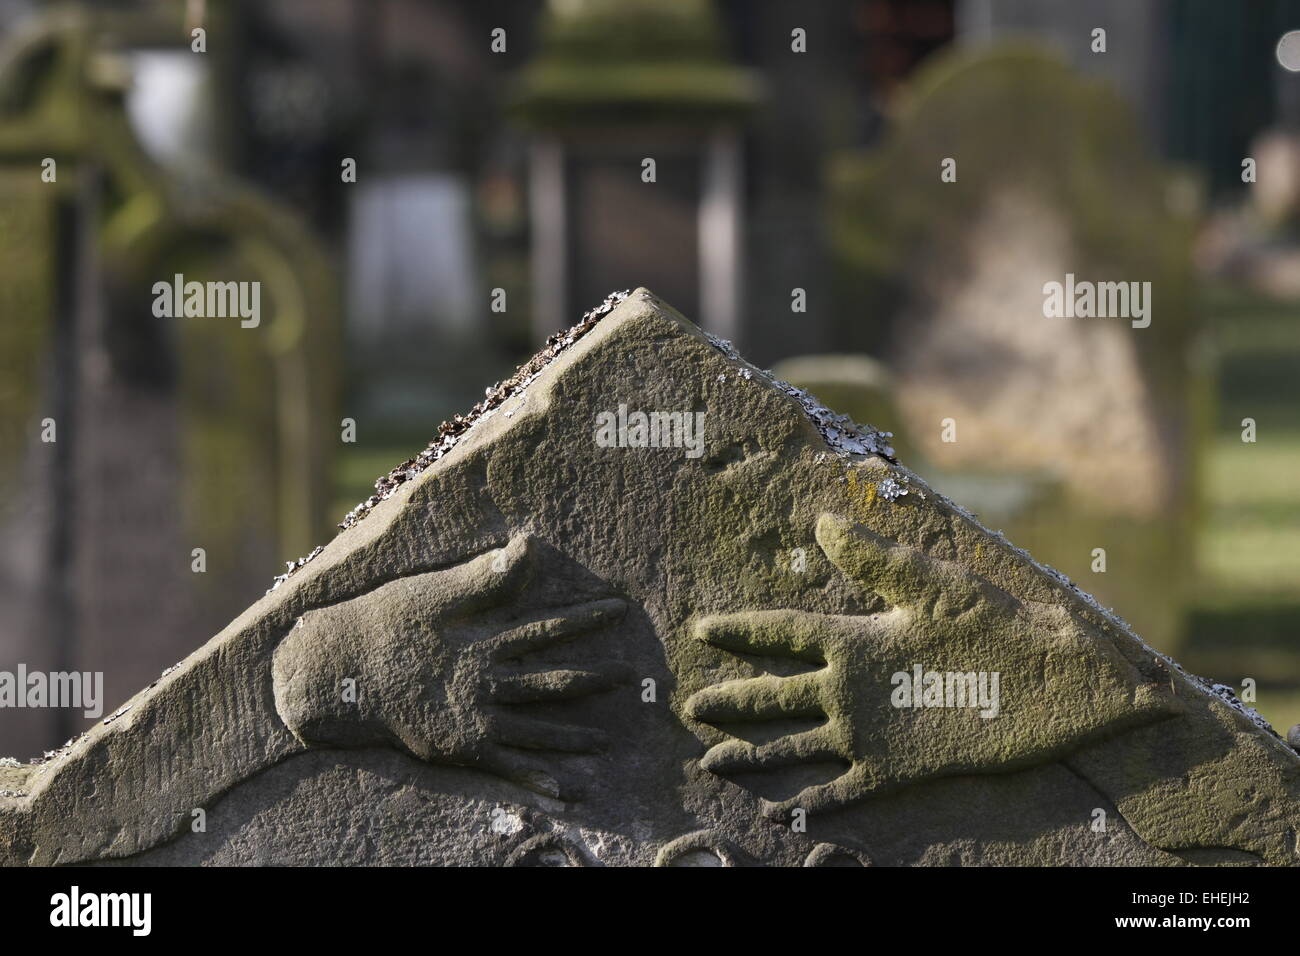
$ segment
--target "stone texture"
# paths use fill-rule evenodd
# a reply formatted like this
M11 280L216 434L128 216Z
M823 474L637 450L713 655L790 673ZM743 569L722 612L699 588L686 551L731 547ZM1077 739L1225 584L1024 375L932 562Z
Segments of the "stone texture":
M881 447L871 431L855 432L709 338L645 290L636 290L456 437L455 441L162 680L46 764L0 767L0 824L0 863L177 864L797 865L1294 863L1300 824L1300 758L1242 705L1153 651L1111 615L883 455L844 450ZM704 412L705 449L600 447L593 438L599 412L628 409ZM959 707L893 708L891 674L924 670L999 673L997 716Z

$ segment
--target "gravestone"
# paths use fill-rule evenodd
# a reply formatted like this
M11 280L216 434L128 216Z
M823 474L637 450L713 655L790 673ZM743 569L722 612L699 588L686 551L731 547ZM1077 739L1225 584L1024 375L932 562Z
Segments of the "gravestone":
M339 434L332 410L339 347L334 285L327 256L297 218L239 183L215 175L191 183L156 165L139 144L124 107L132 47L181 43L179 24L145 15L107 18L70 8L50 11L10 38L0 58L0 316L0 492L0 671L99 672L110 697L122 698L188 651L193 631L215 628L261 589L258 567L306 549L328 525L329 456ZM255 326L238 317L159 315L155 285L181 275L189 282L242 283L260 290L260 315ZM0 748L36 754L65 740L83 725L81 712L73 708L4 709Z
M709 0L550 0L539 22L539 49L518 78L513 110L530 131L530 178L533 270L533 325L539 341L584 303L637 276L698 313L707 329L738 338L743 259L741 217L745 205L741 124L761 95L757 75L730 61L717 11Z
M44 764L0 767L0 863L334 863L544 865L749 865L1294 863L1300 818L1300 757L1224 688L1210 687L1146 645L1077 588L989 531L895 460L886 440L751 365L645 290L611 297L380 482L337 537L175 669Z
M1167 651L1176 646L1183 597L1176 582L1190 580L1198 441L1206 425L1208 378L1197 369L1190 249L1191 226L1177 172L1159 163L1120 96L1027 43L938 56L918 73L886 141L871 153L842 156L836 166L833 210L844 291L851 303L839 341L879 354L893 373L904 433L939 471L934 480L1031 548L1042 559L1090 582L1104 602L1129 607L1139 632ZM1108 573L1090 574L1095 548L1108 551ZM1003 509L1002 498L1027 504Z

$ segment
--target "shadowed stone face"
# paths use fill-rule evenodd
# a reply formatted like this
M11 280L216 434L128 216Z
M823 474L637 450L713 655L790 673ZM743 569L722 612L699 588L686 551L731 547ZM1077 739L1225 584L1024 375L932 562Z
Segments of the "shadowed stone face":
M1108 613L892 461L886 443L768 377L640 289L497 397L424 468L400 483L299 570L113 720L46 765L0 770L22 796L0 798L0 857L17 862L442 863L565 865L1161 864L1294 861L1300 760L1246 711L1151 650ZM596 423L618 407L703 416L703 451L596 442ZM190 828L193 808L206 809L207 830Z

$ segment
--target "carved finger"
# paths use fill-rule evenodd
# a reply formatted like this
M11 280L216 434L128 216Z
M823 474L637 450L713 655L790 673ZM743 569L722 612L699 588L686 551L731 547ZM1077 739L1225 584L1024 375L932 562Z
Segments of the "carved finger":
M706 688L692 695L685 704L687 714L697 720L715 723L760 721L783 718L826 716L821 701L822 681L820 672L784 677L766 675L750 679L730 681Z
M709 749L700 760L701 767L714 774L725 775L781 768L809 762L843 760L843 755L835 745L831 734L823 726L813 730L785 736L759 746L740 739L728 740Z
M488 745L479 758L478 765L484 770L504 779L509 780L537 793L557 799L569 800L576 799L579 795L572 787L563 785L547 770L517 752L504 747Z
M925 556L914 550L889 541L846 519L832 514L822 514L818 520L815 532L819 546L833 564L855 582L880 594L893 605L906 605L915 603L923 589L929 585L929 570Z
M437 577L450 576L455 583L448 589L455 595L446 608L446 613L465 615L487 610L507 604L525 588L531 579L536 564L530 536L520 535L513 538L502 548L490 550L460 565L432 574Z
M821 514L816 527L816 538L822 550L833 564L855 582L879 594L892 605L925 608L928 615L954 617L972 609L985 602L1006 607L1014 606L1014 599L988 582L953 563L932 558L918 550L883 538L863 526L833 514Z
M561 669L537 671L489 679L489 692L491 699L499 703L516 704L563 700L596 694L612 689L624 679L625 672L619 668L609 667L604 669L584 670Z
M771 610L767 611L749 611L704 617L694 624L693 633L696 638L719 647L743 653L794 658L824 664L823 636L827 631L827 616L791 610Z
M542 750L569 753L596 753L608 746L608 735L601 731L572 725L556 723L517 714L500 714L496 720L494 737L500 744L530 750Z
M793 797L783 801L773 801L762 799L760 808L762 813L770 819L784 822L790 819L795 810L802 810L809 816L842 808L862 799L872 788L863 778L861 768L855 767L834 780L805 788Z
M530 621L507 630L495 638L491 652L492 660L502 661L557 645L620 620L626 611L626 601L610 598L564 608L561 616Z

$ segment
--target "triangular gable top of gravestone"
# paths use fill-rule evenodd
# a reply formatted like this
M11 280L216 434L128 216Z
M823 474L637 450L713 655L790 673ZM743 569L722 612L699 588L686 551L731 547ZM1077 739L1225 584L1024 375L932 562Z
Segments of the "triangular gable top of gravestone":
M708 851L724 862L917 861L949 844L954 825L994 862L1178 862L1182 859L1291 859L1300 771L1295 754L1225 689L1212 689L1142 643L1115 617L891 461L886 437L852 424L746 362L643 289L597 308L393 475L347 529L175 669L44 764L2 769L0 860L54 864L148 853L147 862L522 862L544 852L577 862L654 863ZM369 820L399 815L356 845L312 838L322 821ZM1124 820L1099 844L1086 816L1102 797ZM807 816L836 822L818 838L784 823ZM1255 799L1228 783L1248 777ZM383 803L413 787L419 798Z

